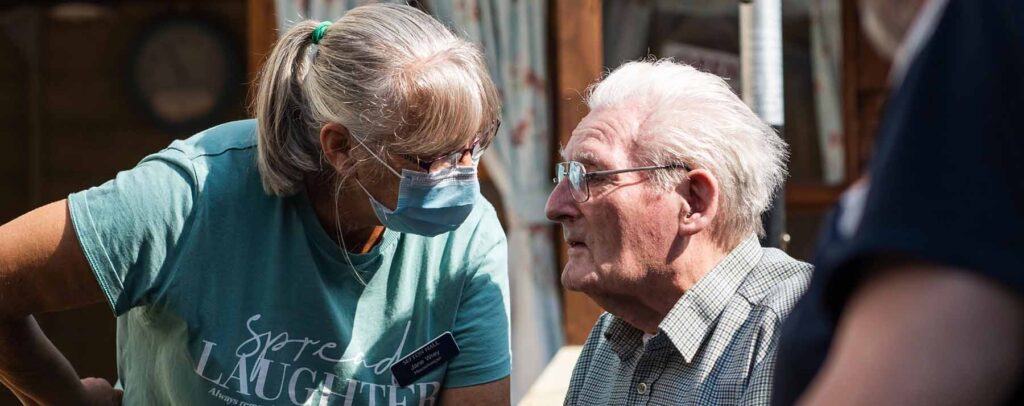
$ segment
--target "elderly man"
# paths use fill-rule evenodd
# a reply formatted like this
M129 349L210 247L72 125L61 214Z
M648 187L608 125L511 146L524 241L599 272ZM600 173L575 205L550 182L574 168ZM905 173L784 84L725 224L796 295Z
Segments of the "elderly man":
M761 248L755 234L763 232L759 220L785 176L786 144L736 97L721 78L671 61L626 63L597 85L587 99L591 112L578 126L562 152L567 161L557 165L557 184L545 208L549 219L561 223L570 252L561 280L568 289L584 292L606 310L592 330L573 373L566 404L596 405L601 404L764 404L769 402L778 326L807 286L812 268L778 250Z

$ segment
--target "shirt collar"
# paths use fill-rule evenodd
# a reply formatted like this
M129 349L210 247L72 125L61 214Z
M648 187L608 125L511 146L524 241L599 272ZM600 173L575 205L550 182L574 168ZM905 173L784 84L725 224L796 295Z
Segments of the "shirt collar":
M641 342L643 332L616 316L609 314L610 320L608 325L604 332L604 337L612 349L618 355L621 360L626 360L631 356Z
M687 363L692 362L714 323L745 278L761 259L762 250L756 237L752 233L738 245L721 261L680 298L659 325L659 330L665 334Z

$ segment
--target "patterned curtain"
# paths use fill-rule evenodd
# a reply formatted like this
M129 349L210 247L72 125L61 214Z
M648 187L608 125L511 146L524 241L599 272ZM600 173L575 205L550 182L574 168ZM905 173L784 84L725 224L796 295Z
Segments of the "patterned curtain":
M361 5L373 3L394 3L407 4L407 1L399 0L275 0L279 31L284 31L296 22L307 19L320 20L335 20L340 17L348 10Z
M485 159L487 168L503 197L506 212L509 243L509 268L512 300L513 404L523 395L564 341L561 318L552 225L544 217L544 207L552 185L550 163L554 134L552 127L546 54L547 0L433 0L428 3L436 16L455 30L483 47L491 73L501 92L503 100L503 132L494 143Z
M554 227L544 217L544 208L551 186L552 169L550 163L554 134L552 127L546 52L547 24L547 0L431 0L423 2L432 14L458 34L480 45L484 51L490 72L501 93L503 104L501 132L484 156L483 164L502 196L509 246L509 270L512 310L512 344L513 350L512 401L516 404L564 342L555 248L552 243ZM336 19L350 8L374 1L360 0L277 0L279 28L285 29L293 22L308 18L321 20Z

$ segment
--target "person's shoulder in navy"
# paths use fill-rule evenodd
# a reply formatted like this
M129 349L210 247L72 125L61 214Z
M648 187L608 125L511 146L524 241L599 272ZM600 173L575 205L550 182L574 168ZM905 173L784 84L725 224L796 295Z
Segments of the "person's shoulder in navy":
M910 260L934 263L974 272L1024 295L1024 170L1024 63L1024 2L949 0L932 34L909 67L888 103L878 134L878 148L871 165L865 193L845 207L825 226L816 261L817 271L807 292L782 329L773 404L792 404L802 394L820 368L830 346L835 325L849 295L871 264L884 260Z

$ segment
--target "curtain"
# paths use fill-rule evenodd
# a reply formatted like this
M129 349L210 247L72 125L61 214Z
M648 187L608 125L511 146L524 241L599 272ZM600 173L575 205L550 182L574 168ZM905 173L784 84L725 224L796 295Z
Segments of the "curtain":
M547 0L431 0L429 4L435 16L452 27L459 34L482 46L492 75L501 92L503 104L503 129L485 158L485 164L504 200L509 242L509 270L512 307L512 335L513 357L512 392L513 404L519 400L563 343L563 338L552 224L544 217L544 207L552 186L550 158L554 135L552 127L546 52L547 22Z
M544 216L545 203L552 187L551 149L555 135L552 127L546 50L548 4L546 0L432 0L424 2L430 12L459 35L481 46L491 75L501 94L503 105L501 131L484 156L483 164L502 197L509 245L509 271L512 313L511 339L513 356L512 387L513 404L517 403L564 342L553 226ZM358 0L277 0L279 28L284 29L294 22L307 18L320 20L337 19L349 8L374 1Z

